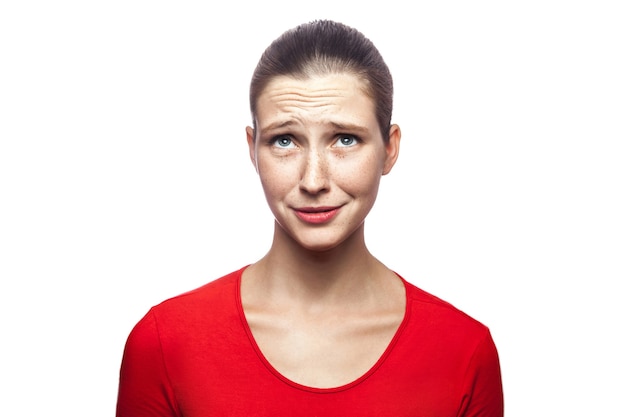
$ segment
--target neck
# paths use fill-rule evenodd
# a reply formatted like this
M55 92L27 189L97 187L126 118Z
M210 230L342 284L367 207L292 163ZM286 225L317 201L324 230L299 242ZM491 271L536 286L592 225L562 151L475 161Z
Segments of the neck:
M276 225L272 247L265 257L251 267L261 279L256 283L262 286L267 296L272 297L276 296L304 300L316 304L325 304L338 301L345 302L368 299L375 290L382 277L388 278L387 274L389 270L370 253L364 242L364 229L363 225L344 241L335 247L322 251L307 250L286 234L279 225Z

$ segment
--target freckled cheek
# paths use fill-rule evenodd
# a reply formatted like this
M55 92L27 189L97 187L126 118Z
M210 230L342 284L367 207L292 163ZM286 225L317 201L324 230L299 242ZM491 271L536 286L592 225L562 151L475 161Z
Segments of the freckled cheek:
M294 188L297 177L293 171L288 165L280 165L259 163L259 174L262 185L263 188L267 197L280 197L285 195Z
M364 161L357 161L349 163L344 163L339 169L335 170L334 178L337 184L346 191L354 195L364 195L376 192L380 179L382 173L375 159L371 158Z

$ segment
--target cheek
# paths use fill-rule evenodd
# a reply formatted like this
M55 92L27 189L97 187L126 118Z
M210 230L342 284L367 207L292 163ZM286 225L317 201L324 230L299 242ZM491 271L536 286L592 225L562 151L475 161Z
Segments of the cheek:
M272 195L275 196L283 195L293 188L293 178L295 178L294 174L287 164L264 164L263 161L259 161L258 167L260 180L265 193L268 197Z
M382 175L382 167L379 160L373 154L371 157L358 159L351 161L343 161L336 171L335 176L338 183L342 184L342 188L353 191L352 193L361 195L375 193L377 192L379 182Z

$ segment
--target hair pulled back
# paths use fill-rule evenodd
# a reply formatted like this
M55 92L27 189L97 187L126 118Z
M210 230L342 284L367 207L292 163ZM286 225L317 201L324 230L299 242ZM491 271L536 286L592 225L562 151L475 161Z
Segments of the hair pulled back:
M258 98L270 81L277 76L288 76L298 79L306 79L313 76L342 73L353 74L362 80L366 93L371 97L375 105L377 120L384 140L388 142L393 104L393 81L389 70L378 50L370 40L357 30L344 24L328 20L316 20L296 27L285 32L270 44L261 57L253 74L250 89L250 107L255 128Z

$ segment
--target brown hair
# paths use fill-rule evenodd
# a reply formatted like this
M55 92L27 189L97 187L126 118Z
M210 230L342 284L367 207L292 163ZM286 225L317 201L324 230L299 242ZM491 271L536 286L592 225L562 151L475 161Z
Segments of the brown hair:
M255 128L255 119L258 98L268 84L274 77L283 75L303 79L316 75L347 72L355 75L363 81L367 93L375 103L377 120L384 140L388 142L393 104L393 84L390 72L380 53L371 41L356 29L337 22L326 20L316 20L296 27L285 32L270 44L261 57L253 74L250 89L250 107Z

